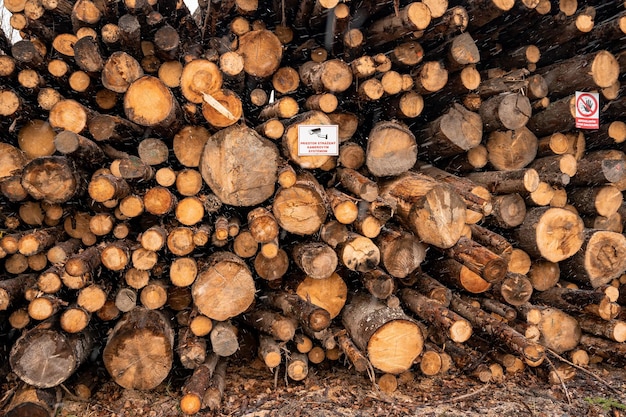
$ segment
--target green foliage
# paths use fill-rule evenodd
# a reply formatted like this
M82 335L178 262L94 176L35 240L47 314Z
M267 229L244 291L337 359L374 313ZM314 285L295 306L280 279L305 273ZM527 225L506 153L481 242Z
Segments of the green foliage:
M614 409L626 410L626 405L625 405L619 401L612 398L595 397L591 398L592 397L586 397L585 400L588 403L594 405L599 405L603 410L608 411Z

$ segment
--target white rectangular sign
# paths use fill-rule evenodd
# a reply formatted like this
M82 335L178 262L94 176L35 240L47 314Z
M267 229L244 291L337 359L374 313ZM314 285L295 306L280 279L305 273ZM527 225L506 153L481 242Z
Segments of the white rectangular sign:
M302 124L298 126L298 156L318 156L322 155L337 156L339 152L338 125L308 125Z
M576 128L585 129L599 129L599 93L583 92L576 91L575 95L576 107L575 114Z

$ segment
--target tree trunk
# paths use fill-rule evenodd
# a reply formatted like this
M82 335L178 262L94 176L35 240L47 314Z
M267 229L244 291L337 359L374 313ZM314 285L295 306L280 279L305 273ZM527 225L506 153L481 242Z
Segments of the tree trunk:
M373 298L366 296L356 296L346 306L342 315L342 321L355 343L363 352L367 352L367 356L373 367L383 372L398 374L403 372L410 368L414 360L422 353L424 338L420 327L399 309L391 309Z
M159 385L167 376L172 368L174 347L174 332L169 322L161 312L140 307L136 307L125 314L117 323L109 336L103 352L103 358L106 369L115 382L128 389L150 390Z
M75 334L66 334L59 330L57 320L53 319L43 322L22 334L12 347L9 359L13 371L25 382L37 388L49 388L59 385L69 378L89 356L94 342L92 334L86 331Z

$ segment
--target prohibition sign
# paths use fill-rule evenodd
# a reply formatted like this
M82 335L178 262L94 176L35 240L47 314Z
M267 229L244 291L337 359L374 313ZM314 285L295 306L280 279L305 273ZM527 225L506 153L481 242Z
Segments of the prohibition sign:
M596 97L592 94L586 93L578 95L576 102L576 106L578 117L591 118L595 117L598 110L598 101Z

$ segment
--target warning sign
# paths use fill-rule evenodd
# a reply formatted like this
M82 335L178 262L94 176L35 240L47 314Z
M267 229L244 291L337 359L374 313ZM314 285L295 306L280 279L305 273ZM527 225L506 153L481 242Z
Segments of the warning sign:
M338 125L298 125L298 156L318 156L322 155L337 156L339 147L338 132Z
M599 129L599 93L580 92L576 92L575 98L576 102L576 127L583 129Z

